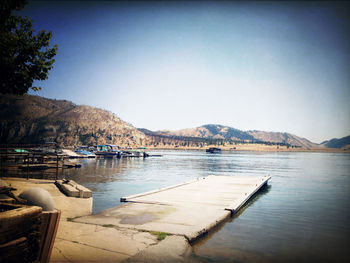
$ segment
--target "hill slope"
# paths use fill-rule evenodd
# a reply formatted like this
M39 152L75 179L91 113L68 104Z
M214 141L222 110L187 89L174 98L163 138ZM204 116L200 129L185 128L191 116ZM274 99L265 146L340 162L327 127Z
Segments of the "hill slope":
M334 139L326 141L319 145L289 133L257 131L244 131L221 125L209 124L198 127L174 131L161 131L155 132L145 129L137 129L120 119L110 112L100 109L84 105L78 105L65 100L55 100L29 95L22 96L0 95L0 143L39 143L51 141L55 141L64 146L91 145L110 143L126 147L145 146L162 147L166 146L175 147L181 146L186 147L202 147L211 143L221 143L225 140L252 142L267 142L278 143L306 148L345 148L350 146L350 136L339 139Z
M255 131L248 131L249 134L253 136L256 140L272 142L276 142L288 144L305 148L317 148L320 146L319 145L308 140L289 133L275 132L257 131L253 130Z
M63 100L55 100L29 95L22 96L0 95L0 143L41 143L47 141L55 141L62 145L68 146L83 145L93 145L105 143L117 144L123 146L141 145L145 142L146 136L135 128L120 119L113 114L107 111L83 105L77 105L71 102Z
M328 141L322 142L324 143L320 144L328 148L350 148L350 136L347 136L339 139L335 138Z
M208 124L196 128L184 129L176 131L162 131L158 132L158 133L170 136L185 136L190 137L211 138L215 139L238 140L261 141L266 142L283 143L306 148L314 148L319 147L319 145L311 142L308 140L289 133L274 132L256 131L242 131L231 127L220 125L212 124Z
M251 135L246 132L230 127L225 126L221 125L209 124L208 125L204 125L196 128L192 128L184 129L176 131L160 131L159 133L175 136L190 137L211 138L216 139L220 139L243 140L252 140L254 139Z

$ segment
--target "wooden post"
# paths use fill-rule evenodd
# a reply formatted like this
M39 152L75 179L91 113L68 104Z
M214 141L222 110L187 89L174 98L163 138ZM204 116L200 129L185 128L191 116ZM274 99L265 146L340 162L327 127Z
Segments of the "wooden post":
M28 152L27 159L27 180L29 180L29 154Z
M4 177L3 176L3 161L2 158L3 160L2 155L2 148L0 151L0 178Z
M56 153L56 180L58 180L58 168L59 164L58 153Z

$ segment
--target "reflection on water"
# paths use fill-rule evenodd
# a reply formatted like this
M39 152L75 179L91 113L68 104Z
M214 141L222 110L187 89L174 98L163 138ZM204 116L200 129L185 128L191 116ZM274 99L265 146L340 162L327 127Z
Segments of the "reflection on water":
M76 181L93 190L94 202L93 212L120 205L120 197L138 193L191 180L208 175L243 175L247 176L258 175L272 175L269 186L258 194L232 218L199 242L194 244L192 260L202 262L306 262L315 261L319 262L350 261L348 249L350 242L350 154L316 153L276 153L224 152L220 154L209 154L202 151L162 151L154 154L162 154L164 157L121 159L91 159L81 160L83 168L61 170L59 176Z
M197 248L203 245L204 245L223 228L226 223L230 223L236 218L240 216L246 209L263 196L269 192L272 186L267 184L265 184L265 185L261 187L261 189L250 198L247 203L246 203L230 218L229 218L221 224L218 225L208 233L198 240L191 244L195 248Z

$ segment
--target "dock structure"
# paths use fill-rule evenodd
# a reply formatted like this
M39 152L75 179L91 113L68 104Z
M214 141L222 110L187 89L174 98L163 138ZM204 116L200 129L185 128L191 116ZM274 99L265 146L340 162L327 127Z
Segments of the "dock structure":
M76 222L100 225L112 225L116 227L147 231L155 231L184 236L191 243L231 216L245 204L260 188L266 184L271 177L269 176L208 176L189 182L127 197L122 197L121 201L127 204L109 209L96 214L73 219Z

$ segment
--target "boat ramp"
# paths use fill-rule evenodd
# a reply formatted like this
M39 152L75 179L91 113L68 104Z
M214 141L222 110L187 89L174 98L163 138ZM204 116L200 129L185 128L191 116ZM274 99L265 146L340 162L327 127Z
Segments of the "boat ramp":
M91 215L92 203L91 191L78 185L73 181L59 181L45 180L29 180L13 178L5 178L9 184L17 189L14 195L29 187L38 187L46 189L51 195L54 200L55 208L61 210L61 217L51 257L49 262L108 262L144 262L145 258L149 262L186 262L186 257L192 252L189 242L193 242L233 215L260 189L269 182L270 176L209 176L192 181L131 196L122 197L121 201L126 203L121 206L109 209L97 214ZM159 235L166 236L165 240L160 241ZM72 198L64 195L61 191L66 192Z
M74 220L76 222L100 225L112 225L116 227L134 229L144 231L157 231L175 235L184 236L189 242L193 242L207 233L216 226L232 216L263 186L267 184L270 176L208 176L193 181L127 197L122 197L121 201L127 204L109 209L97 214L81 217Z

